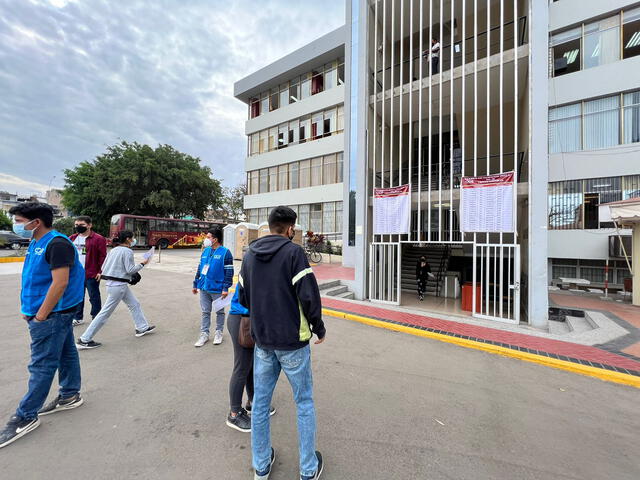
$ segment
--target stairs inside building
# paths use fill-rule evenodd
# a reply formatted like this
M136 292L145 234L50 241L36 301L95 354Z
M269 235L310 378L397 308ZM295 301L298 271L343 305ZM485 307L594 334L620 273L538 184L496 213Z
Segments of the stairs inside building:
M340 280L328 280L330 281L319 282L319 287L321 295L324 296L334 297L338 299L354 299L354 293L349 290L348 286L344 285Z
M448 266L451 250L450 245L436 244L418 247L414 246L406 247L402 255L402 279L401 283L403 291L417 292L417 283L415 277L416 266L418 261L421 256L425 256L435 278L428 280L426 287L426 295L439 296L442 290L445 276Z

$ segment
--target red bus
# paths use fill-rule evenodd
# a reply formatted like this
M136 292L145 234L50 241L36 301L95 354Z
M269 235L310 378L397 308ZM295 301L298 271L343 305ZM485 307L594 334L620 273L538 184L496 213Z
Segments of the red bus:
M128 230L133 232L137 241L137 246L145 247L156 246L165 249L171 246L200 246L207 230L217 227L223 228L224 224L193 219L187 220L125 214L116 214L111 217L110 238L116 236L120 231Z

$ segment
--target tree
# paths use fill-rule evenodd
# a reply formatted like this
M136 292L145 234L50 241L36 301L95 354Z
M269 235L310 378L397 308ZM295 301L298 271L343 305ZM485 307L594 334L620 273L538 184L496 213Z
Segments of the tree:
M12 221L5 211L4 210L0 210L0 230L12 230L13 226L12 225Z
M245 183L232 188L224 187L224 204L223 208L226 210L228 218L236 220L244 220L244 197L247 193L247 187Z
M169 145L160 145L156 148L136 143L122 142L107 148L106 152L92 160L83 162L75 168L65 170L66 185L63 193L64 205L75 215L88 215L92 217L95 230L107 234L111 215L122 213L167 217L181 217L189 215L202 219L209 208L219 208L224 203L220 182L212 177L210 168L200 165L200 159L180 152Z
M59 232L69 236L74 233L75 219L71 217L64 217L66 218L61 218L53 222L53 228Z

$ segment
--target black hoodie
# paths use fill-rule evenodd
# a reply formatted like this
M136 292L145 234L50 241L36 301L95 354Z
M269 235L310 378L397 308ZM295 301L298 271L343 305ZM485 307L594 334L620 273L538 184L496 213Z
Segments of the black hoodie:
M286 238L278 235L270 235L252 242L243 260L239 278L239 303L250 310L252 336L259 347L270 350L294 350L306 346L314 333L321 339L326 334L322 319L320 294L316 279L310 267L303 249Z

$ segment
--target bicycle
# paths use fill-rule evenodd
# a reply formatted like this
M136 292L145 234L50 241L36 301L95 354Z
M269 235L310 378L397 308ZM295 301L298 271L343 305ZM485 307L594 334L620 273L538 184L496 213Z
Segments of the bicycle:
M315 246L311 246L307 245L305 249L305 252L307 256L310 263L321 263L322 261L322 257L321 253L317 251L317 247Z

